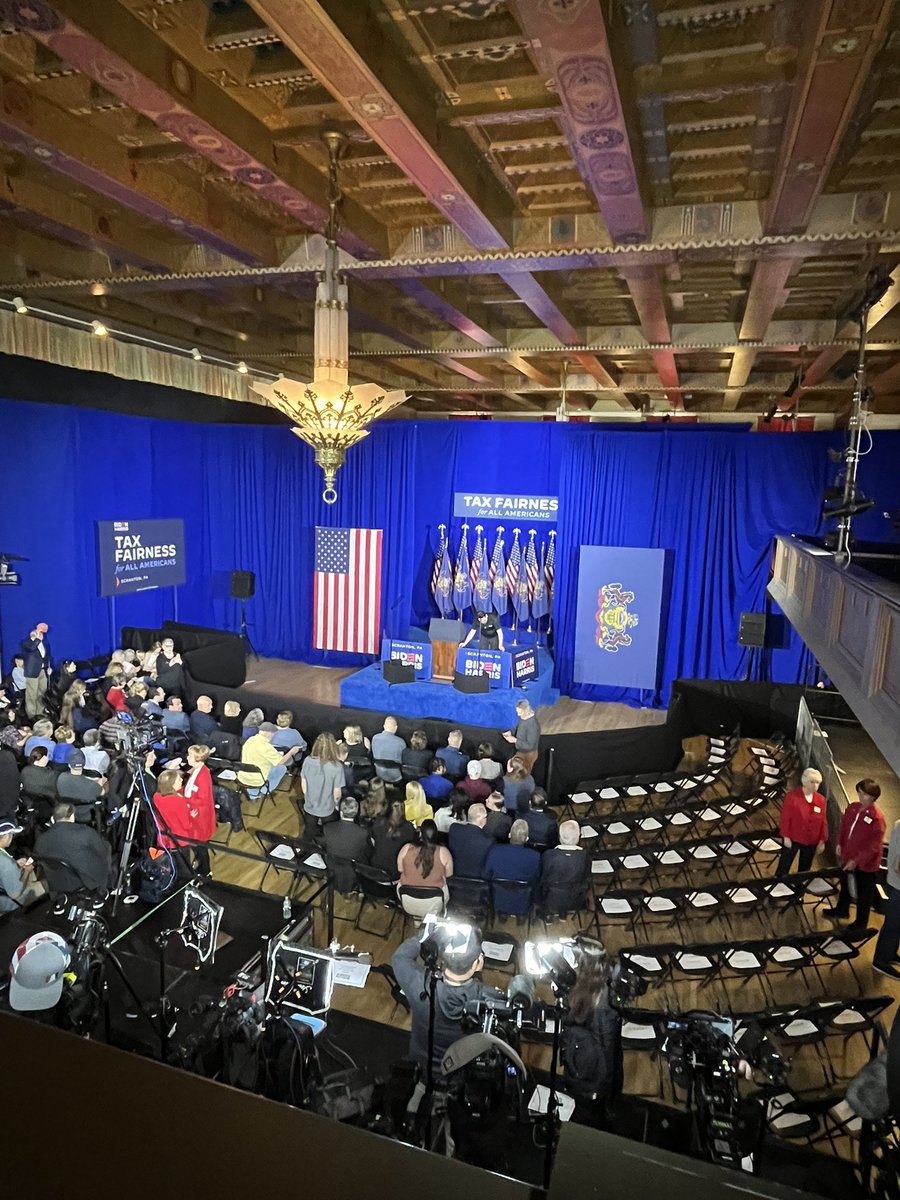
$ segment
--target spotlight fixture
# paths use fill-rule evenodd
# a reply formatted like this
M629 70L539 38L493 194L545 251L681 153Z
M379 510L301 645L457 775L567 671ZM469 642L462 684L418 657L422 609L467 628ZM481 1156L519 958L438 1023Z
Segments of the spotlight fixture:
M107 337L109 332L107 327L101 322L95 319L91 323L92 333L98 337Z
M202 354L198 348L194 347L189 352L191 356L194 361L202 361Z
M767 424L771 423L775 418L777 411L777 402L772 401L762 417L763 422Z
M237 363L237 369L238 373L245 375L249 373L249 369L245 361L242 360Z
M12 302L16 312L19 314L28 314L28 307L23 298L19 296L14 297Z
M107 286L101 282L94 282L91 287L91 294L96 297L102 297L107 295Z
M783 396L786 398L790 398L794 395L801 383L801 371L798 367L793 378L787 389L784 391Z

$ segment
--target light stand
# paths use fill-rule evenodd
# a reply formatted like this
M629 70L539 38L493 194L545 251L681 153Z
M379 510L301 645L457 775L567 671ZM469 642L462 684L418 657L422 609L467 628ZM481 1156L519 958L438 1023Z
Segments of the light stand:
M872 394L867 384L866 351L868 321L871 310L883 297L891 286L891 278L870 274L863 298L852 315L859 322L859 335L855 386L849 423L850 437L845 459L843 494L838 508L839 518L835 551L835 562L840 567L849 567L852 520L857 511L857 480L863 429L867 426L868 407ZM828 516L827 509L823 515Z
M249 637L246 616L246 600L242 597L240 600L240 626L239 635L245 648L245 652L251 657L258 659L258 655Z

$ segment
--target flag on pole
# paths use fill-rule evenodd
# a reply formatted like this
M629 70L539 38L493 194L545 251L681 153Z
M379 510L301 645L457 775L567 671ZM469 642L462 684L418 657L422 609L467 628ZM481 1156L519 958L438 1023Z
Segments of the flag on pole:
M508 605L508 597L503 537L504 527L498 525L494 549L490 567L491 594L492 606L500 617L506 613Z
M521 554L519 543L519 536L520 530L516 527L513 531L514 539L507 563L506 576L508 591L511 599L513 596L518 583L520 566Z
M435 602L442 617L448 617L454 612L452 595L453 581L453 575L449 552L449 539L444 536L442 553L434 595Z
M475 527L477 535L470 568L470 581L474 594L476 580L479 574L483 557L485 552L482 537L483 526L479 525Z
M471 605L472 596L469 559L467 542L468 524L462 524L462 534L454 577L453 596L453 606L460 615Z
M532 616L535 622L539 621L549 610L545 576L546 559L545 554L545 544L542 540L540 565L536 573L536 581L534 585L532 596ZM533 551L535 543L531 542L529 550Z
M527 621L529 616L529 595L530 591L527 574L527 566L524 570L521 561L521 551L518 537L520 530L514 529L514 535L515 539L507 569L507 575L510 591L511 603L520 624Z
M529 540L525 555L525 570L528 586L528 592L529 598L533 598L534 593L538 580L539 573L537 560L535 539L537 530L531 529L529 532Z
M485 542L477 576L473 584L473 600L476 610L490 612L492 607L492 586L490 576L490 562L487 552L487 546Z
M315 648L366 654L376 654L380 647L382 530L316 527L313 616Z
M550 531L549 536L549 546L544 566L544 577L546 588L548 611L552 611L553 606L555 582L555 553L556 535L555 531Z
M439 541L434 562L431 580L431 590L433 596L437 602L437 588L446 541L446 526L442 523L439 527Z

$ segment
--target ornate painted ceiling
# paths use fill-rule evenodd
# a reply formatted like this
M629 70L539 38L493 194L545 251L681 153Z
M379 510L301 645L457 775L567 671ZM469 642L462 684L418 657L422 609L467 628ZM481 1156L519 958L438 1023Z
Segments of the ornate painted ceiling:
M556 411L564 375L570 413L602 419L691 414L702 420L755 420L772 410L815 417L819 426L846 420L853 387L856 328L849 315L872 267L893 278L872 316L869 361L875 423L900 425L900 13L894 0L201 0L0 0L0 297L83 317L302 379L311 373L313 298L327 208L325 125L343 130L341 234L351 307L351 375L408 390L407 415L482 414L539 419Z

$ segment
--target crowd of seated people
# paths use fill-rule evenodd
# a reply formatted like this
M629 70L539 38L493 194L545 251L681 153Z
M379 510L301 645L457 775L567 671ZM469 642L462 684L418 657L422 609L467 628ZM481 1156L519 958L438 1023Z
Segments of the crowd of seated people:
M226 701L220 714L207 694L188 704L183 664L173 641L166 638L145 653L120 648L93 678L71 660L54 672L47 644L38 666L46 673L47 687L35 689L22 655L17 655L0 688L0 816L20 825L29 845L60 824L84 827L90 833L56 834L50 841L84 839L91 864L86 873L96 885L101 855L93 839L96 835L108 846L112 828L123 814L129 778L121 750L123 719L153 718L160 724L159 741L144 763L152 796L156 844L181 858L189 871L210 872L205 843L215 835L220 792L207 763L249 801L291 785L296 775L303 838L322 848L340 892L358 890L353 863L366 864L403 886L433 888L446 895L450 878L513 882L518 888L496 910L520 917L534 904L562 912L584 907L589 877L589 858L578 846L578 823L557 824L531 774L531 755L514 751L508 761L489 740L466 746L462 730L450 730L443 745L434 745L420 728L404 740L392 715L369 741L357 725L345 725L341 739L323 730L308 745L288 709L277 713L271 722L260 707L244 712L235 700Z

